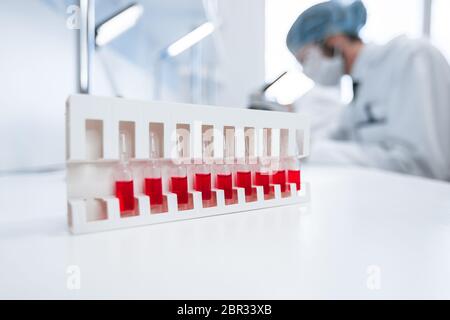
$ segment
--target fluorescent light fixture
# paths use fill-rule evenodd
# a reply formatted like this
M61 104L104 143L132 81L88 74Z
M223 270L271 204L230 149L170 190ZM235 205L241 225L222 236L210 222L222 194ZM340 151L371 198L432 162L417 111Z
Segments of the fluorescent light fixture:
M195 29L178 40L170 45L167 49L167 54L173 57L178 55L197 43L212 33L215 29L214 24L210 22L206 22Z
M134 26L142 15L143 13L143 6L135 3L129 6L115 14L98 25L96 29L96 46L103 46Z

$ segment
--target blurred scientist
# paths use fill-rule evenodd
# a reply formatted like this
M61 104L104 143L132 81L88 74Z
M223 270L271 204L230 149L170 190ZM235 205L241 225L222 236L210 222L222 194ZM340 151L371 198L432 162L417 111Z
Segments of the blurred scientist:
M313 6L302 13L293 24L287 36L287 46L302 66L304 73L319 85L328 86L337 86L344 74L350 75L353 81L354 95L352 103L344 109L337 127L327 139L313 142L311 153L311 161L326 163L350 164L373 167L445 180L450 180L450 68L444 56L426 40L413 40L401 35L382 46L362 43L358 33L366 21L366 9L360 0L349 4L333 1L329 1Z

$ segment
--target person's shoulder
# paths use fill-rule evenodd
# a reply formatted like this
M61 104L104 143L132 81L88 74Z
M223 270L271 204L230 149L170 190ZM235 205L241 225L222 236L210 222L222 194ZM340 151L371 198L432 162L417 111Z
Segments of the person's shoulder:
M424 38L412 38L405 36L400 36L393 39L387 43L385 49L391 53L396 55L400 54L404 56L411 56L422 53L433 53L437 51L437 49L428 39Z

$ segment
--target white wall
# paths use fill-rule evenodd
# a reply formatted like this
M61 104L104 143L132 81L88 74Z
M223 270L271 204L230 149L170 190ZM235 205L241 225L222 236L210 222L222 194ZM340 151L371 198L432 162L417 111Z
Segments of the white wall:
M53 11L41 2L34 0L1 0L0 5L0 131L1 142L0 161L0 171L17 170L52 166L64 163L65 134L64 123L64 104L68 95L76 91L75 78L75 31L66 28L66 17L62 14ZM151 91L151 81L147 75L112 52L107 50L101 56L114 67L114 75L120 85L122 94L144 99L149 99ZM94 93L111 96L112 92L97 54L94 72L95 80Z
M21 1L7 0L0 2L0 66L1 73L0 84L0 133L2 149L0 153L0 170L55 163L63 161L62 147L64 140L64 101L68 92L73 92L75 88L74 78L75 70L71 59L75 44L72 40L73 32L65 28L65 17L57 17L38 1Z
M222 41L221 52L217 73L220 86L218 89L217 104L225 106L239 107L243 107L247 105L248 94L263 85L265 78L265 56L264 52L265 46L265 0L221 0L219 3L219 14L223 23L218 34Z

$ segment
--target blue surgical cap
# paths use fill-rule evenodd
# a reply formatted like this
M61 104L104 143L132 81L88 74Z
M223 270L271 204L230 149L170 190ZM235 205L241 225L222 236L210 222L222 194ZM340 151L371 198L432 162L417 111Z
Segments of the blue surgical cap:
M328 37L334 35L341 33L354 36L358 35L361 28L365 25L367 16L366 8L361 1L355 1L350 4L345 4L336 0L321 3L313 6L308 9L301 14L294 23L288 33L286 41L287 47L294 55L303 47L308 44L323 41Z

